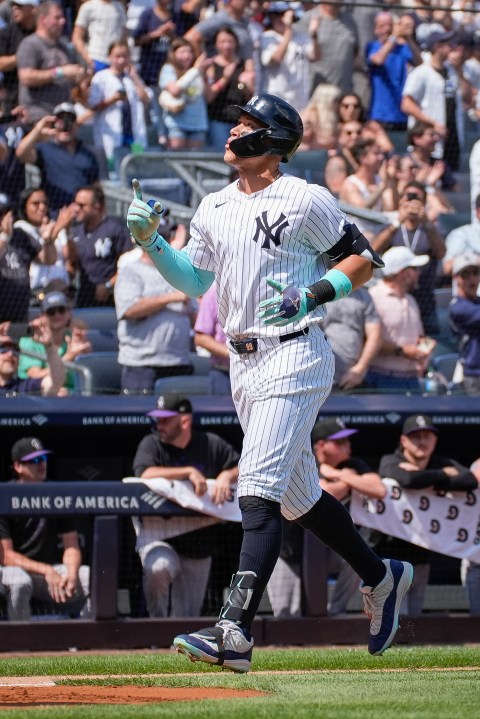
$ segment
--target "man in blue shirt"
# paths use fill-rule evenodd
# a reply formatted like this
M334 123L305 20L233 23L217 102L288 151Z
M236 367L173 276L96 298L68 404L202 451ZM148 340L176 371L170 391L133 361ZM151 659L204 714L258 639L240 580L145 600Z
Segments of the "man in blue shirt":
M17 157L21 163L37 164L43 177L41 185L48 197L50 209L55 211L71 203L79 187L97 182L99 178L99 169L97 160L93 152L86 147L77 138L78 125L76 119L76 112L73 104L66 102L55 107L53 114L43 117L21 141L16 152Z
M459 349L462 362L464 375L463 384L465 392L471 395L478 395L480 391L480 298L477 294L480 280L480 255L469 253L454 258L452 272L456 284L456 293L449 306L450 319L459 341Z
M366 56L371 79L372 95L369 117L380 122L387 131L401 131L407 129L407 115L400 110L403 89L409 65L415 66L421 64L422 60L420 51L414 40L414 24L412 18L407 15L402 15L394 26L393 17L390 12L381 12L375 17L374 31L376 40L369 42L366 47Z

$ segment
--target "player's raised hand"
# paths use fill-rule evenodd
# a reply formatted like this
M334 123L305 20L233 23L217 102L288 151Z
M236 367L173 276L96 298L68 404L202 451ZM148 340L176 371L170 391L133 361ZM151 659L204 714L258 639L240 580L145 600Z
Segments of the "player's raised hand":
M134 192L134 198L128 209L127 218L127 225L134 239L139 242L144 242L151 238L158 228L163 208L159 201L150 200L148 203L142 200L142 193L139 181L133 178L132 185Z
M278 294L276 297L262 301L259 305L260 312L256 316L262 319L265 325L283 326L300 320L317 307L315 296L306 288L298 288L292 285L288 285L276 281L272 279L267 279L267 284L275 290Z

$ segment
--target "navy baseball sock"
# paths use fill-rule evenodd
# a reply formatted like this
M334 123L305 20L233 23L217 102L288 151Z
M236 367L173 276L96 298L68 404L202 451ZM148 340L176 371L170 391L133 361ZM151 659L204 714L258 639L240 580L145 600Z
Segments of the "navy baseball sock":
M244 531L240 556L238 572L233 579L229 599L220 614L220 618L231 619L249 631L256 614L265 589L279 556L282 540L282 526L280 504L266 499L254 497L240 497L239 504L242 514L242 526ZM244 572L245 576L241 579Z
M346 560L367 586L375 587L385 576L386 568L382 561L365 542L355 527L349 513L339 501L327 492L323 491L321 498L310 510L296 521L305 529L309 529L316 537Z

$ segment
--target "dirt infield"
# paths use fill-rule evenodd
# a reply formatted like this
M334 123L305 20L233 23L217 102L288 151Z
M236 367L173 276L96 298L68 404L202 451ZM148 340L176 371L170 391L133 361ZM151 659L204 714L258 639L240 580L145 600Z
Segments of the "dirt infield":
M177 688L167 687L142 687L133 685L115 686L56 686L54 681L42 680L38 677L17 680L17 685L0 686L0 710L6 709L61 705L124 704L137 704L156 703L168 701L190 701L242 697L263 696L262 692L220 688L188 687Z

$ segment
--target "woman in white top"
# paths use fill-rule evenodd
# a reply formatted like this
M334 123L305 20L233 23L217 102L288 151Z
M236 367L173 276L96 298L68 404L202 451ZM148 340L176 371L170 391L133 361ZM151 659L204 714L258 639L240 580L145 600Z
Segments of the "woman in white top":
M398 195L396 183L396 159L385 160L385 156L373 139L361 139L355 144L352 150L352 154L358 165L356 172L348 176L344 181L340 189L339 198L342 202L362 208L384 212L398 210ZM354 221L362 233L370 240L381 227L378 223L356 217Z
M205 92L205 73L212 61L207 59L204 52L196 58L192 44L183 38L176 38L172 43L165 63L160 71L159 84L161 91L159 98L159 102L164 114L164 120L168 135L168 147L173 150L200 149L205 145L208 123L207 106Z
M154 93L144 85L131 60L129 47L127 41L117 41L110 46L109 57L110 67L94 74L91 82L89 98L89 106L94 112L93 126L94 146L104 150L110 170L114 168L116 159L121 159L118 154L143 150L147 145L147 136L145 111Z

